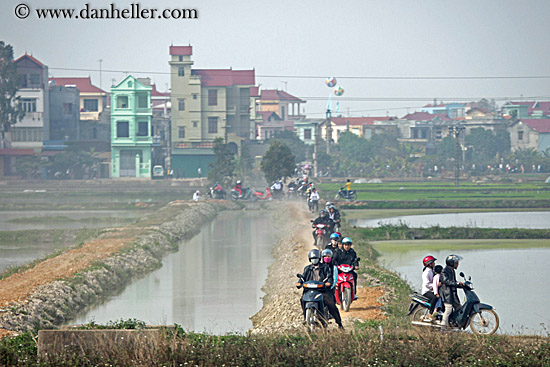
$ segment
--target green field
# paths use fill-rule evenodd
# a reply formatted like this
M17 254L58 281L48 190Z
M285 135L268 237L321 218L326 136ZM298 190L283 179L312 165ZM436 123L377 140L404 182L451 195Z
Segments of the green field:
M401 252L408 249L433 251L438 250L459 250L500 249L542 248L550 248L550 241L546 239L531 239L527 240L517 239L502 239L498 240L488 239L477 239L473 240L459 239L447 239L445 240L424 240L404 241L400 240L380 241L374 241L370 244L378 251L390 252L395 251Z

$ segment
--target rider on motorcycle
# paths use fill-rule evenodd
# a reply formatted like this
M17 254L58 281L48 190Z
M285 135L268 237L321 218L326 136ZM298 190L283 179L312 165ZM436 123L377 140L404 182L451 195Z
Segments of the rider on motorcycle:
M462 288L465 284L462 282L457 282L455 271L458 268L459 262L463 258L452 254L446 257L446 265L440 276L441 286L439 293L444 304L445 310L443 314L442 321L443 329L446 329L449 325L449 318L453 310L457 310L461 306L457 291L458 288Z
M424 267L422 275L422 289L421 291L423 295L428 298L431 306L430 309L430 315L432 314L437 300L435 295L433 291L433 278L434 276L433 269L435 265L436 258L428 254L423 260L423 265ZM424 321L431 321L431 319L427 319Z
M303 284L303 282L313 280L318 281L322 281L326 279L325 286L328 289L332 289L334 281L332 268L324 263L320 263L321 255L318 249L313 249L308 253L308 257L311 264L305 267L303 273L303 281L300 280L296 285L299 289ZM328 293L325 288L322 292L323 294L323 301L326 306L338 325L339 329L343 329L340 315L334 301L330 291ZM305 305L301 298L301 304L304 317L305 319Z
M319 217L314 220L312 226L315 229L317 224L324 224L327 226L327 230L329 233L332 232L332 228L334 223L332 221L328 215L328 212L324 209L323 208L320 212ZM316 244L317 236L316 230L314 230L313 233L314 241L314 245Z
M328 207L329 212L329 216L333 221L335 224L335 228L338 229L339 229L340 225L340 214L338 210L336 209L334 205L332 205Z
M242 197L243 192L242 188L242 184L241 180L237 180L235 185L234 190L238 192L239 193L239 197Z
M330 242L326 245L325 249L329 249L332 251L332 255L335 256L340 250L338 247L338 241L340 237L340 235L339 234L335 232L330 235Z
M352 244L351 238L345 237L342 241L343 247L342 251L336 253L334 260L336 266L344 264L350 265L354 267L355 270L351 271L354 279L354 288L355 299L357 299L357 273L354 271L359 268L358 258L356 252L351 248Z

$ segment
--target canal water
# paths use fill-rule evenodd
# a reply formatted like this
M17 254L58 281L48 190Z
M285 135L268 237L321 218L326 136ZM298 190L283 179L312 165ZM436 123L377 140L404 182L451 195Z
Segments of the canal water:
M377 241L372 243L381 254L379 260L382 265L397 272L419 292L421 286L422 260L429 253L438 259L437 263L444 266L446 256L454 252L464 258L457 271L457 276L461 271L472 278L476 291L482 302L494 306L500 318L500 333L513 334L531 334L548 335L550 331L550 294L547 290L548 259L550 259L550 241L538 240L512 240L508 241L474 240L437 240L432 241ZM425 215L375 219L357 219L356 225L376 226L379 222L398 224L402 221L412 227L418 227L434 225L503 228L550 228L550 216L548 212L498 212L496 213L470 213ZM463 292L459 289L459 295L463 303Z
M267 277L268 267L273 261L271 250L278 237L273 228L271 215L265 211L232 212L222 212L212 223L196 229L199 233L194 237L180 244L178 252L168 255L163 261L161 268L135 281L120 294L109 298L102 304L89 310L70 322L72 324L83 324L92 321L102 324L115 320L135 318L148 324L167 325L180 324L185 330L215 334L236 333L244 333L253 326L249 318L262 307L262 287Z

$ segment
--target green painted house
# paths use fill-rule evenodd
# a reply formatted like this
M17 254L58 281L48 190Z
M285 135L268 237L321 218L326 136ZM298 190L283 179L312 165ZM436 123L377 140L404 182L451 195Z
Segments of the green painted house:
M150 94L153 87L146 86L130 75L117 85L111 88L111 134L112 178L127 177L151 178L151 149L153 141L151 131L152 112Z

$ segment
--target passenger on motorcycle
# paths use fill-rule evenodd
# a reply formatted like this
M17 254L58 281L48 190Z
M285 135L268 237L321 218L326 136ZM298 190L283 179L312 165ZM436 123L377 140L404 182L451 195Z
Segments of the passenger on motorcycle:
M333 298L328 290L332 289L334 281L333 276L333 271L329 265L320 262L321 255L318 249L314 249L308 252L308 257L311 264L305 267L303 273L303 281L308 281L313 280L318 281L322 281L326 279L325 286L327 288L322 291L323 295L323 302L335 320L339 328L343 329L340 315ZM301 304L304 317L305 319L305 305L301 298ZM303 285L302 280L301 280L295 284L299 288Z
M330 243L326 245L325 249L328 249L332 251L333 258L336 254L336 253L340 251L338 247L338 242L341 236L338 233L334 232L336 233L332 233L330 237Z
M336 253L334 260L336 266L344 264L354 266L354 270L359 269L359 260L355 251L351 248L352 244L352 240L348 237L345 237L342 241L343 247L342 251ZM354 279L354 284L355 284L354 288L355 299L357 299L357 274L355 271L351 271Z
M237 180L236 184L235 185L234 190L238 192L239 193L239 197L242 197L243 192L242 189L242 184L241 180Z
M330 218L329 219L328 212L324 209L323 208L320 212L319 217L314 220L312 226L314 228L316 228L316 225L321 223L326 225L328 233L332 232L333 223L334 224ZM316 244L317 236L316 230L314 230L313 233L314 241L314 245Z
M430 315L432 314L437 300L435 295L433 291L433 278L434 276L433 269L435 265L436 258L428 254L423 260L423 267L424 265L422 276L422 287L421 291L423 295L428 298L431 305L430 310ZM431 319L424 320L430 322Z
M446 257L446 265L442 272L440 278L441 282L441 286L439 293L445 308L442 319L442 323L444 331L449 325L449 318L453 310L459 309L461 305L458 295L457 289L463 287L465 283L457 281L455 271L459 266L459 262L463 258L457 255L452 254Z
M329 216L333 221L335 224L335 229L339 229L341 220L339 211L336 209L334 205L330 205L332 206L329 206Z

